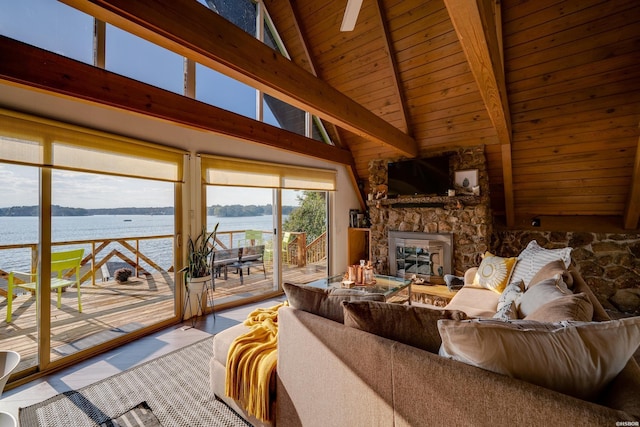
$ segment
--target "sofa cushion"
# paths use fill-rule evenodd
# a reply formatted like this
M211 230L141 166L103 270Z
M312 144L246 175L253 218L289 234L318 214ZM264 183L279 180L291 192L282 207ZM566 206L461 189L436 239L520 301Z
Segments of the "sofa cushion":
M530 286L534 285L546 279L551 278L557 274L561 275L564 282L570 290L573 286L573 277L565 266L564 261L558 259L553 261L552 261L541 268L531 279L529 285Z
M450 319L463 320L467 318L464 312L435 307L431 308L369 301L342 302L344 309L344 325L351 327L425 350L437 354L441 344L441 339L438 331L437 320L442 319Z
M506 322L497 320L483 319L461 321L447 320L437 321L442 340L441 354L459 361L526 381L586 400L594 400L609 383L621 371L640 344L640 316L603 322L574 322L544 323L521 320Z
M518 256L518 261L514 269L511 280L516 281L522 279L528 288L531 280L540 269L552 261L559 259L562 260L567 269L571 262L571 254L572 248L567 247L556 249L548 249L540 247L536 240L532 240L522 252Z
M491 318L497 311L497 305L500 295L494 292L484 288L475 287L474 285L465 285L462 289L457 292L445 308L451 310L456 310L463 311L469 317L477 318L482 317L486 317Z
M521 319L529 315L545 304L555 299L571 294L558 273L555 276L529 287L523 294L520 300L519 311Z
M474 285L489 289L500 294L502 292L509 282L515 263L516 265L517 257L505 258L493 255L489 252L486 252L474 278Z
M523 319L528 320L532 320L544 322L575 321L591 321L593 316L593 305L585 293L566 295L553 300L541 306Z
M360 300L371 301L386 301L383 294L367 293L361 290L353 289L324 289L300 284L284 283L283 288L289 302L292 307L342 323L344 320L342 301Z

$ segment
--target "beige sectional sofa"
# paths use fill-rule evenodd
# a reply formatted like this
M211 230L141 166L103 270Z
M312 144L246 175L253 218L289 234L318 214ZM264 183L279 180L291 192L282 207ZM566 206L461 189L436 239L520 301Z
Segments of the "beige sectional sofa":
M589 322L555 325L559 330L529 331L529 324L551 325L549 322L524 320L511 321L467 319L458 309L484 311L481 317L492 317L500 294L488 289L481 289L470 280L476 273L469 273L465 286L444 310L433 307L403 306L370 301L343 302L344 323L324 317L332 295L327 294L321 302L316 294L309 300L290 293L305 287L287 285L290 307L281 308L279 314L278 365L275 388L275 424L279 426L427 426L435 425L522 426L555 425L616 425L616 421L640 421L640 369L634 359L619 354L633 354L635 348L618 350L614 343L625 341L628 347L636 346L640 335L640 323L637 318L612 322L576 270L564 272L563 282L572 281L572 294L587 298L591 305ZM615 352L602 358L624 357L608 370L601 367L598 343L571 351L569 356L570 375L587 376L586 381L577 381L565 392L559 392L555 371L546 365L529 380L518 379L518 370L538 350L535 343L526 354L520 354L506 343L500 344L485 339L470 349L443 342L461 331L460 327L494 331L496 323L498 329L511 324L519 325L517 331L507 331L520 339L525 336L553 340L549 352L558 352L555 339L588 340L595 327L598 340L614 335L615 339L604 343ZM224 396L224 367L227 349L232 339L241 333L243 326L236 326L216 336L211 364L211 386L215 394L242 414L244 410ZM481 368L487 359L473 354L481 347L495 358L494 349L506 351L509 359L522 358L525 362L515 364L516 373L502 373L490 363ZM540 311L552 317L567 313L557 309L557 300L554 308ZM544 376L552 376L549 387L538 385ZM579 301L580 309L572 312L584 317L584 301ZM457 354L437 355L445 347ZM262 424L248 417L255 426ZM593 380L600 385L591 389ZM587 332L576 328L579 323Z

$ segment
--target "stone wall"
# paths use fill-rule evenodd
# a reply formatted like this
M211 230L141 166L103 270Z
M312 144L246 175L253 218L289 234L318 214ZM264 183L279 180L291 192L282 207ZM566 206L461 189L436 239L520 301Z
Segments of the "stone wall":
M451 178L454 170L478 169L481 195L419 197L386 199L387 163L398 159L375 160L369 163L369 182L372 194L368 203L371 226L372 260L377 263L377 270L384 275L389 272L388 244L388 231L408 231L432 233L453 233L453 265L454 271L462 272L468 268L479 264L479 256L489 249L493 227L493 223L489 201L489 190L484 147L480 146L458 150L451 156ZM437 207L426 206L432 204L442 205Z
M550 249L572 246L572 262L605 308L611 310L632 314L640 314L640 238L639 234L592 233L578 232L558 232L501 230L495 232L491 246L495 253L504 256L516 256L534 238L540 246Z

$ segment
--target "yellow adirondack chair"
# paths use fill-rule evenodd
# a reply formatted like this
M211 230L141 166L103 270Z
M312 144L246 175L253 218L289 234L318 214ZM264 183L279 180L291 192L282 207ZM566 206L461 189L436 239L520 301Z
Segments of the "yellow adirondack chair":
M259 230L245 230L245 238L239 241L239 246L251 246L262 245L264 244L263 237L263 232Z
M289 265L290 261L288 246L293 237L292 232L284 232L282 242L282 261L281 259L283 265ZM271 262L273 259L273 243L270 239L265 245L264 260L267 262Z
M57 307L61 309L61 296L62 288L76 284L77 291L78 311L82 313L80 282L80 265L83 258L84 248L66 251L51 253L51 289L57 289ZM7 301L7 309L6 322L9 323L12 319L12 305L14 288L20 288L25 289L35 294L38 287L38 275L33 273L27 273L15 271L11 271L8 278ZM64 278L64 274L71 270L74 270L74 280ZM16 276L21 277L28 277L30 281L18 283Z

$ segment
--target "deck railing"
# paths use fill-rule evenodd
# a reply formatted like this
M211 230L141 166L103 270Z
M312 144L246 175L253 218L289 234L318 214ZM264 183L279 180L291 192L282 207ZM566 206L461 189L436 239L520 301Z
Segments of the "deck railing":
M72 246L85 248L85 255L81 264L81 283L89 282L95 286L96 280L105 280L113 276L113 270L124 266L133 268L135 276L151 274L155 272L174 272L173 257L173 241L174 235L165 235L143 236L108 238L53 242L51 247ZM306 246L306 233L292 233L293 237L285 249L289 254L290 264L294 264L300 267L326 259L326 232ZM10 271L18 270L36 273L39 255L37 242L24 244L0 245L0 254L5 250L29 249L30 253L29 266L25 268L15 265L3 264L0 260L0 278L5 285ZM234 230L230 231L218 231L216 238L217 245L221 248L233 248L244 236L244 230ZM6 296L6 290L0 287L0 296ZM270 235L270 232L263 231L264 234Z

